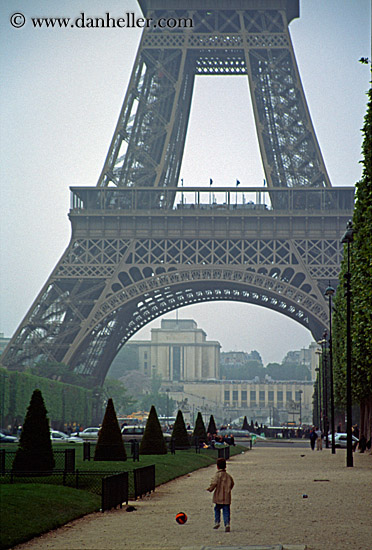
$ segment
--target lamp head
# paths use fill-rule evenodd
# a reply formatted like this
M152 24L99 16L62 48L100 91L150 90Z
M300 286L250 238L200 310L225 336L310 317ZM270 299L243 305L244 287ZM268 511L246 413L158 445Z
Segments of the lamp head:
M325 291L325 296L333 296L335 292L335 290L332 286L328 286Z
M347 227L346 231L341 239L341 243L344 244L353 242L353 237L354 231L353 227L352 220L349 220L347 223Z

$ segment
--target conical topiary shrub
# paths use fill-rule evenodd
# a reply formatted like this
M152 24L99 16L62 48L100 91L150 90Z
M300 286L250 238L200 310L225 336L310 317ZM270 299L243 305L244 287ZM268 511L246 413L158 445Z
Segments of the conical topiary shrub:
M208 426L207 433L212 435L217 434L217 428L215 422L213 414L212 416L211 414Z
M198 413L195 424L193 435L193 441L195 442L196 438L198 438L199 443L202 442L207 442L207 435L203 419L200 411Z
M50 434L49 421L47 417L47 412L40 389L35 389L33 393L28 407L21 434L19 444L13 463L13 469L17 471L43 472L47 472L53 469L55 464L54 459Z
M95 450L94 461L125 461L127 457L122 436L118 422L113 402L111 398L108 401L101 429L99 433L97 444Z
M167 447L160 424L158 418L155 407L152 405L141 442L140 447L140 454L147 455L156 455L167 454Z
M189 448L190 444L189 437L186 428L182 412L183 411L179 410L174 425L172 433L172 437L175 442L176 449L185 448Z
M249 430L249 425L247 419L247 417L245 416L243 421L242 430L250 431Z

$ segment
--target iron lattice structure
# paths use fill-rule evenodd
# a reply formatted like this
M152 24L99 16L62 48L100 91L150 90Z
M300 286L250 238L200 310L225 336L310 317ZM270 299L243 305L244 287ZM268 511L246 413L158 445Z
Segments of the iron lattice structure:
M140 4L146 16L156 21L161 17L191 19L194 26L168 30L150 27L144 30L128 89L102 173L95 188L72 188L73 201L70 216L72 227L71 242L3 354L2 361L8 368L20 370L41 360L66 363L71 369L85 377L87 385L94 386L102 384L113 359L122 345L143 326L162 314L186 305L215 300L233 300L262 305L289 316L309 329L317 340L328 323L328 308L322 292L329 281L336 285L342 253L339 237L353 210L353 188L331 188L309 115L296 64L288 29L291 19L298 16L298 0L243 0L187 1L187 8L175 0L141 0ZM259 143L269 189L218 189L224 199L205 200L206 189L181 189L177 187L185 141L195 75L248 75ZM245 198L256 192L256 203ZM194 201L184 199L187 193L193 193Z

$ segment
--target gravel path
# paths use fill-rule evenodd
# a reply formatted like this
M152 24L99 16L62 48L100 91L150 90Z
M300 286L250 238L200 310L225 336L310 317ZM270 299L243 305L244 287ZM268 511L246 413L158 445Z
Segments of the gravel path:
M253 450L229 459L227 470L235 480L231 513L231 533L225 533L223 528L213 530L213 511L211 494L205 490L215 470L215 466L208 467L158 487L152 495L132 504L138 509L130 513L124 509L92 514L27 543L17 546L17 550L145 550L152 549L177 550L188 547L205 547L221 548L254 545L306 545L306 550L372 550L372 455L355 453L353 468L347 468L345 450L337 450L335 455L325 449L321 452L292 448L264 448L257 445ZM180 526L174 521L175 514L181 510L188 515L187 524Z

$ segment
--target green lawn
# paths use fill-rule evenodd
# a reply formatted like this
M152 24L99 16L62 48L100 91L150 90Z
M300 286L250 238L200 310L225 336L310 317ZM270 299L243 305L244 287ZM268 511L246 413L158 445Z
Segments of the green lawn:
M55 485L32 483L16 483L14 484L0 484L1 497L0 502L0 550L5 550L84 515L99 510L101 501L100 496L86 491ZM175 455L140 455L140 462L134 462L130 459L120 462L98 462L82 460L82 446L76 445L76 468L81 471L99 471L106 472L131 471L136 468L151 464L155 464L157 486L161 484L200 468L215 464L218 452L208 449L196 453L194 449L186 451L177 451ZM231 455L238 454L248 449L239 446L229 448ZM63 448L59 445L53 448Z
M175 456L170 453L166 455L140 455L140 460L136 462L129 458L125 461L113 462L103 462L91 460L87 461L82 461L82 450L76 450L76 469L88 471L132 471L133 469L153 464L156 466L156 486L197 469L208 466L215 463L218 455L217 450L207 449L201 449L201 453L196 453L194 448L186 451L176 451ZM239 454L247 449L238 445L230 448L230 455Z
M101 500L100 496L67 487L33 483L31 484L13 484L1 485L0 546L1 550L6 549L63 525L68 522L91 512L99 510Z

